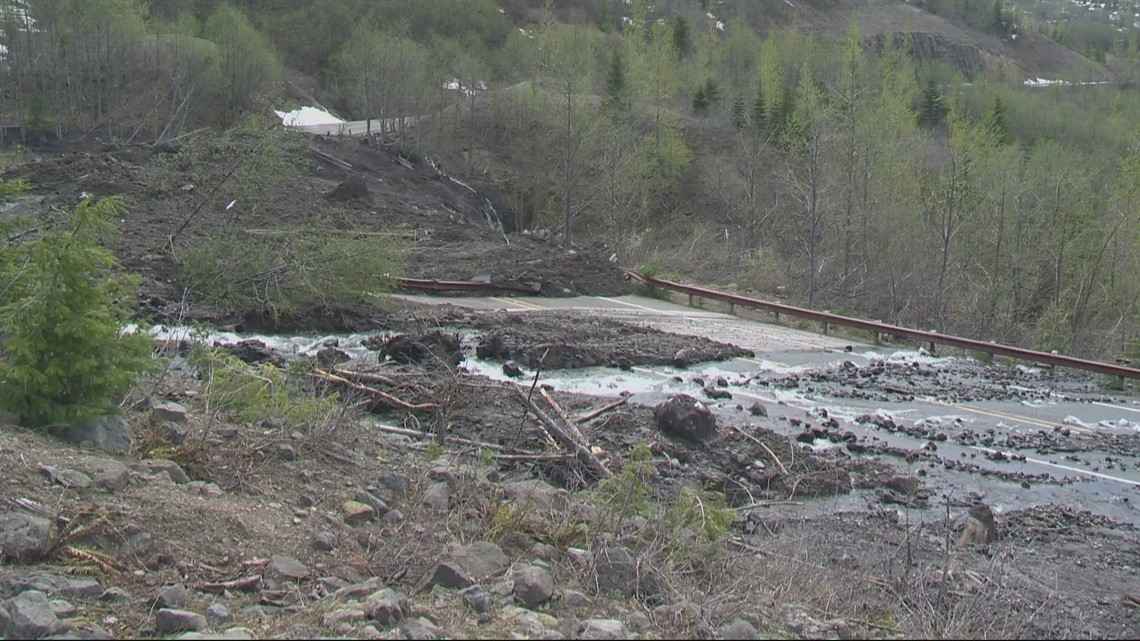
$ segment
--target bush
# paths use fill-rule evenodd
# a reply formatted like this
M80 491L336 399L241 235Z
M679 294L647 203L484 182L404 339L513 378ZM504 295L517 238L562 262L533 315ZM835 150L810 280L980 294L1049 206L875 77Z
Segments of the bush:
M0 406L20 416L26 425L39 426L85 420L106 414L132 386L138 375L152 366L152 341L145 333L125 334L121 331L130 321L138 278L112 274L119 265L111 252L99 245L99 237L113 229L113 221L126 211L122 199L115 197L96 202L86 199L79 203L64 223L49 230L17 235L29 241L0 248L0 338L4 352L0 365Z

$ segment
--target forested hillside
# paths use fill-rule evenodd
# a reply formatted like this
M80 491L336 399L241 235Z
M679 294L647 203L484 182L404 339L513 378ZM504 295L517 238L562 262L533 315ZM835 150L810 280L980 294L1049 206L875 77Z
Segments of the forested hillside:
M110 146L165 142L204 127L220 129L274 117L271 110L318 104L347 120L394 119L396 130L377 134L417 158L459 154L467 173L497 182L511 202L502 222L508 230L548 230L571 240L604 239L618 247L620 261L703 283L729 285L825 309L1048 349L1099 355L1134 352L1140 279L1140 95L1132 84L1137 52L1135 29L1098 41L1096 29L1040 2L790 0L782 1L642 0L243 0L1 0L0 5L0 120L8 144L101 140Z

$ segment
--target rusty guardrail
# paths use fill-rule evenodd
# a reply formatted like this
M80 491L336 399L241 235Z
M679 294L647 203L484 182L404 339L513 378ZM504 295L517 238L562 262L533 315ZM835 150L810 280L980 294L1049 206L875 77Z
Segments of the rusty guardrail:
M810 319L832 325L845 326L869 331L879 335L886 334L925 343L945 345L1055 366L1074 368L1113 376L1140 379L1140 369L1130 367L1004 345L870 321L755 299L743 296L669 281L643 275L634 270L622 268L624 272L631 278L649 286L658 287L697 297L774 312L778 321L780 313Z
M511 292L534 295L540 293L541 287L537 285L533 286L496 284L488 282L472 281L444 281L432 279L422 279L400 278L398 282L402 288L438 292L455 291L478 292Z

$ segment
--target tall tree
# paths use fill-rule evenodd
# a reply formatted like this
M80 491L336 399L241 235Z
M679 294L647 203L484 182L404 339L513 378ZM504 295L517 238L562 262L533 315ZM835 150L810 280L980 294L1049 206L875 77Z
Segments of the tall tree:
M250 105L253 97L266 90L278 81L281 75L281 66L267 37L255 28L243 13L226 2L222 2L204 23L204 36L217 45L220 57L222 103L224 110L223 125L234 125L243 109Z

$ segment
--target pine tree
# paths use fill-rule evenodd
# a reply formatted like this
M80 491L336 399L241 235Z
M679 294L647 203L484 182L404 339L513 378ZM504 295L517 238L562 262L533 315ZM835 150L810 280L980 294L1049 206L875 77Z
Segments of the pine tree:
M100 238L114 228L114 221L126 211L121 198L114 197L94 203L87 198L78 205L61 228L42 232L34 241L0 250L0 285L5 293L0 305L0 335L7 358L0 362L0 407L19 415L25 424L36 427L94 418L108 413L133 384L138 374L150 366L151 338L143 333L122 335L122 328L130 322L137 279L111 275L118 265L112 252L100 245Z
M701 117L706 116L709 108L709 101L704 86L700 86L692 98L692 111L694 115Z
M704 87L704 91L710 107L714 106L720 101L721 97L719 86L715 79L710 77L706 81Z
M738 93L733 100L732 109L732 126L737 129L742 129L748 126L748 118L745 105L745 100L743 94Z
M933 127L944 122L947 111L944 98L939 91L934 79L929 79L923 91L922 96L922 101L918 117L919 126L929 127Z
M766 108L765 98L763 92L762 87L758 86L756 97L753 103L752 116L752 122L758 131L765 131L767 127Z
M683 15L677 15L674 19L672 32L674 48L679 58L684 59L693 53L693 46L688 21Z
M1010 143L1010 134L1008 124L1008 120L1005 106L999 95L995 94L994 101L988 114L985 123L986 127L992 132L995 141L999 144L1004 145Z
M626 78L625 64L620 51L615 49L611 54L609 66L605 77L606 95L605 106L611 117L618 117L628 112L630 104L628 82Z

